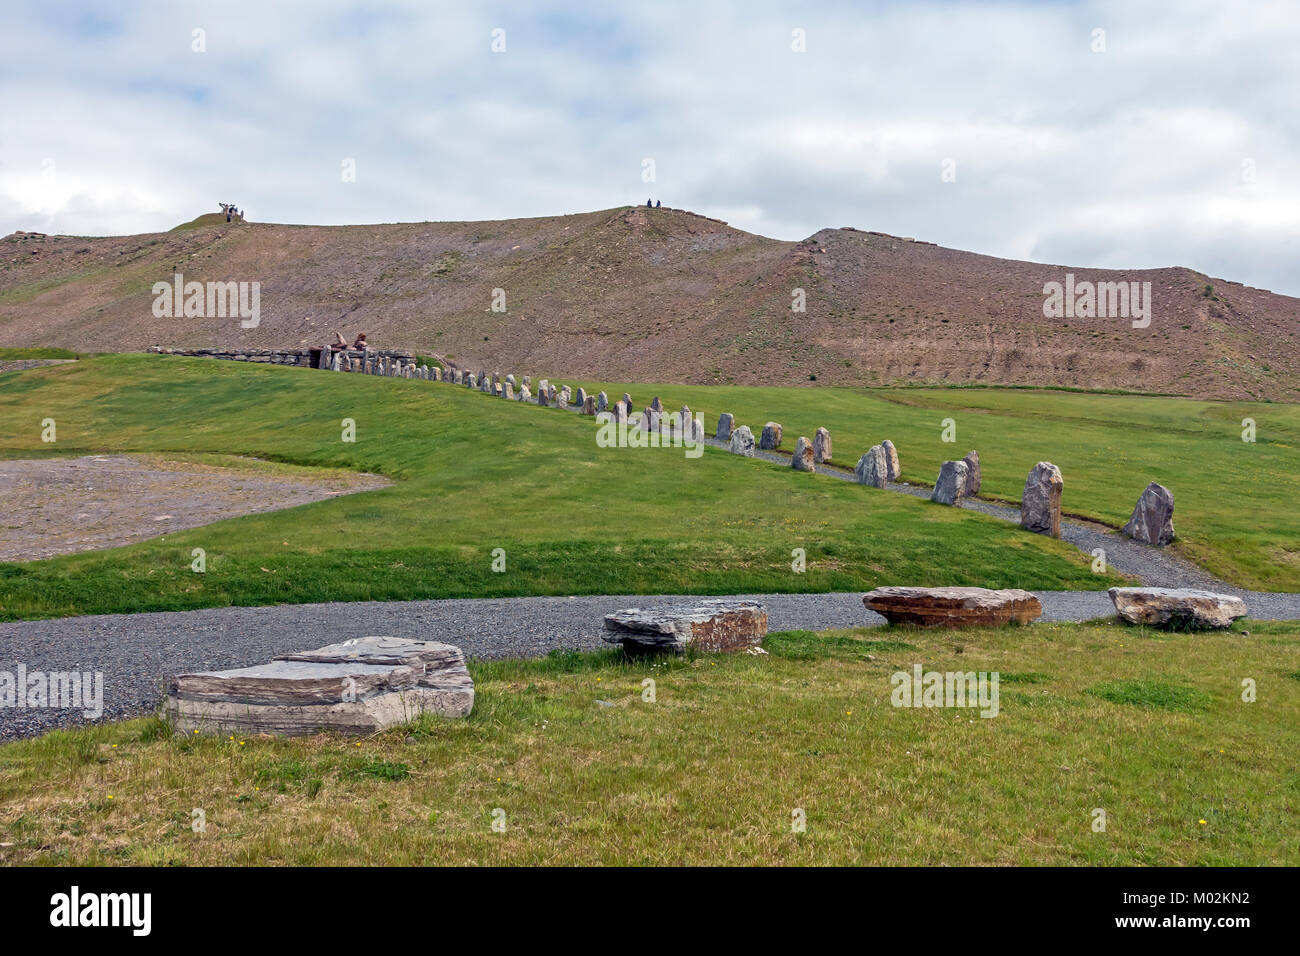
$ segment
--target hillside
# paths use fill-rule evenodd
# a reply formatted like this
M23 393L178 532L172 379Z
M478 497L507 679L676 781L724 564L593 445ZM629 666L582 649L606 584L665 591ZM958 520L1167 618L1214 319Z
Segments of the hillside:
M1131 389L1230 399L1300 400L1300 301L1177 267L1116 272L1005 260L852 228L826 229L800 242L773 241L685 211L635 207L536 219L325 227L196 220L166 233L100 239L16 233L0 241L0 346L60 346L81 351L137 351L152 346L298 346L366 330L372 343L434 353L462 364L567 377L705 384L791 384L988 383ZM261 325L251 330L228 318L154 318L151 287L180 271L187 281L260 281ZM1080 281L1151 282L1154 314L1149 328L1134 330L1126 318L1044 318L1044 282L1064 282L1067 270ZM806 290L807 312L791 311L793 289ZM491 311L493 289L505 289L507 312Z

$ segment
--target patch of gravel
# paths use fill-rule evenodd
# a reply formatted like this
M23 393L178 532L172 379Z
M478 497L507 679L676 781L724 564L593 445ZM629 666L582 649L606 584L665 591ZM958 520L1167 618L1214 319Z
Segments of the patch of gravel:
M277 510L344 494L384 487L392 482L377 475L293 476L256 470L119 455L0 460L0 499L7 503L0 521L0 561L27 561L64 554L115 547L236 516Z
M447 641L479 659L543 656L555 648L588 650L603 647L603 615L620 609L676 601L697 601L700 596L598 596L343 603L90 616L41 621L0 623L0 671L15 673L20 662L29 670L99 672L104 673L104 720L137 715L155 710L164 695L168 679L176 673L254 665L279 654L374 634ZM816 630L882 625L883 619L863 607L862 593L734 595L767 605L770 630ZM1113 605L1105 591L1091 592L1038 592L1046 621L1080 621L1114 616ZM0 738L22 737L85 721L78 711L0 709ZM1300 595L1247 593L1245 598L1253 618L1300 620Z

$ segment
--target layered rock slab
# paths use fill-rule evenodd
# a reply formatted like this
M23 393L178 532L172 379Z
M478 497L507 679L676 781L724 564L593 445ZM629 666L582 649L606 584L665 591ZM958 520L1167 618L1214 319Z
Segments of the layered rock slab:
M1197 589L1179 589L1148 587L1112 587L1108 592L1121 618L1130 623L1173 628L1205 628L1224 629L1230 627L1234 620L1247 614L1246 604L1240 598Z
M1042 603L1030 592L1018 589L989 589L973 587L942 587L934 588L893 586L874 589L863 597L865 607L883 616L892 624L909 624L926 627L988 627L1004 625L1014 620L1020 623L1029 623L1042 615Z
M347 733L368 733L410 721L427 712L448 717L467 717L473 705L474 688L460 648L444 643L374 635L308 651L278 656L266 665L179 675L172 680L163 712L180 731L260 733L288 736L306 735L329 730Z
M624 609L605 616L605 642L621 643L628 653L683 653L690 649L702 652L732 651L759 645L766 636L768 616L765 605L753 601L715 600L688 604Z

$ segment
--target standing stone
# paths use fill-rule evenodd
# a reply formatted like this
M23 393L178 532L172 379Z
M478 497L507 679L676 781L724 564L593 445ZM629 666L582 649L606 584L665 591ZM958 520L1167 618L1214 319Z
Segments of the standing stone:
M571 403L572 394L569 386L564 386L561 390L558 397L557 406L563 408L567 408Z
M1036 464L1027 477L1022 496L1021 509L1021 526L1036 533L1048 534L1053 537L1060 538L1060 517L1063 480L1060 470L1053 463L1043 461Z
M894 445L891 440L885 440L881 444L886 457L887 469L887 481L897 481L901 475L901 469L898 454Z
M585 408L587 397L585 390L581 387L578 387L574 396L573 403L581 408Z
M774 450L780 447L782 439L783 430L780 424L773 422L767 422L761 433L759 444L759 448L763 450Z
M622 397L622 402L624 403L629 414L635 409L629 393L625 392Z
M537 405L545 407L548 403L548 389L545 383L539 383L537 395Z
M650 408L657 412L663 412L663 406L659 396L656 395L650 404Z
M515 396L514 391L514 385L508 381L504 385L502 395L506 400L514 400Z
M518 387L518 383L514 375L512 373L506 375L506 383L510 385L513 389Z
M830 435L827 429L823 427L819 427L815 432L813 444L814 456L815 463L822 463L830 460L832 456L832 444Z
M684 404L679 414L680 429L683 436L688 436L692 434L690 427L692 419L692 414L689 406Z
M608 395L602 390L596 397L596 412L599 413L608 410Z
M640 421L640 428L648 433L652 433L658 430L660 419L659 413L652 406L644 409Z
M438 366L433 366L430 371L432 380L436 382L440 382L443 380L442 375L442 371Z
M879 488L886 487L888 470L887 457L882 445L875 445L862 455L855 469L855 480L859 483Z
M465 386L469 389L473 389L477 387L477 382L474 375L471 373L466 377Z
M960 506L965 492L967 477L967 467L964 461L944 461L934 487L931 500L938 503L954 506Z
M688 433L689 440L697 444L705 441L705 430L702 421L696 418L690 419Z
M966 466L966 479L964 493L964 497L972 497L979 494L981 486L981 472L979 456L977 450L971 450L962 460Z
M524 384L520 389L518 397L518 400L522 402L529 402L532 398L530 390L527 384Z
M755 457L755 440L749 427L742 425L733 430L730 437L729 450L733 453L749 457Z
M616 423L621 422L627 422L629 413L628 406L621 400L612 405L612 416L611 421Z
M806 437L800 436L797 441L796 447L791 460L791 467L798 471L815 472L815 452L812 444Z
M550 382L546 379L542 379L538 384L538 391L539 395L544 392L549 392Z
M497 382L494 387L495 395L497 397L505 397L505 390L508 386L503 385L501 382Z
M729 441L734 425L734 416L730 413L723 412L720 416L716 431L716 438L720 441Z
M333 353L333 360L328 367L331 367L333 371L342 371L343 369L342 363L344 358L343 354L341 352Z
M1170 490L1155 482L1151 482L1140 496L1129 520L1122 530L1122 534L1141 542L1157 546L1165 546L1173 541L1175 534L1172 518L1174 510L1174 498Z
M532 382L531 381L531 376L525 375L523 378L523 384L531 387Z
M582 414L594 416L597 412L597 401L595 396L591 395L587 395L582 406Z

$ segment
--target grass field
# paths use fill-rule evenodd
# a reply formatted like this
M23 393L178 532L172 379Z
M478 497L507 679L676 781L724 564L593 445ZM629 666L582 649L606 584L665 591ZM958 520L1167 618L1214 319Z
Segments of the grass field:
M331 735L292 739L171 735L157 717L57 733L0 747L0 863L75 864L1093 864L1300 865L1300 625L1247 622L1250 633L1169 634L1116 625L1050 625L957 633L903 629L769 635L766 656L738 654L625 664L615 653L560 654L538 661L473 662L478 699L468 720L429 719L357 741ZM907 709L890 706L891 674L920 663L925 670L999 672L999 713L989 720L959 708ZM1254 703L1241 700L1245 677L1258 685ZM795 810L805 813L806 833L791 832ZM1105 831L1094 832L1097 809L1105 811ZM653 703L644 699L646 678L655 682ZM204 832L194 831L195 809L203 811Z
M1026 475L1038 460L1051 460L1064 475L1063 510L1122 528L1148 481L1159 481L1175 493L1176 549L1230 583L1257 590L1300 592L1300 405L1209 402L1178 398L1019 389L885 389L696 387L586 382L584 388L607 391L612 401L627 391L639 408L657 395L674 412L684 404L701 413L711 434L722 411L730 411L757 436L768 419L783 424L785 449L823 425L832 435L836 462L850 468L870 446L888 438L899 448L904 480L932 484L943 461L979 450L985 496L1019 502ZM951 418L957 430L954 444L942 441L943 420ZM1243 419L1255 421L1256 442L1243 442Z
M120 354L0 376L0 456L127 451L251 456L291 464L353 469L383 474L397 481L393 488L223 522L118 549L0 567L0 619L299 602L590 593L721 593L856 590L891 584L1097 589L1119 582L1113 575L1093 575L1087 557L1064 543L1024 532L1010 523L863 486L807 475L712 449L693 461L677 449L600 449L592 420L430 383L177 357ZM191 551L205 548L207 574L191 572ZM792 550L806 549L807 573L792 571ZM57 443L40 441L45 419L55 420ZM356 421L356 442L343 442L343 419ZM496 548L506 552L506 572L491 571Z

